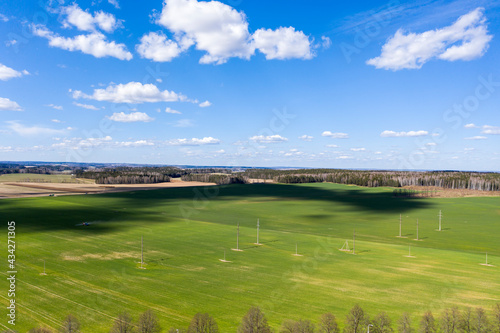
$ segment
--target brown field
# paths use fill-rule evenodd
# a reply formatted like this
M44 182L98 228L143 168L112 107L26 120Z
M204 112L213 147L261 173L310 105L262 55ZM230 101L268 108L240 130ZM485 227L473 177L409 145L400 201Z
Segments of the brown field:
M113 185L74 183L41 183L19 182L12 182L0 183L0 199L5 198L18 198L55 195L53 196L65 195L88 194L105 193L122 192L142 190L149 190L165 188L178 187L207 186L217 185L214 183L207 183L191 181L189 182L173 178L171 182L151 184L135 184Z
M409 189L414 190L419 192L426 191L430 191L425 195L428 197L449 198L466 197L494 196L500 196L500 191L484 191L464 189L446 189L434 187L410 186L406 186L402 189Z

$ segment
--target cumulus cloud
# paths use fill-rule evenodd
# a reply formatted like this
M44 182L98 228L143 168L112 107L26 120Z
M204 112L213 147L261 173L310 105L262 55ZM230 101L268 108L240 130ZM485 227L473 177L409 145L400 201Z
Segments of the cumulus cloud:
M29 136L52 135L58 135L66 133L71 128L61 129L54 129L41 126L27 126L23 125L16 121L8 121L7 123L9 129L19 135L24 136Z
M108 0L108 3L112 5L116 8L118 9L120 8L118 0Z
M488 138L484 136L472 136L474 137L469 137L463 138L466 140L485 140Z
M139 82L130 82L126 84L111 84L105 89L95 89L92 95L86 94L78 90L74 91L70 90L72 92L73 98L77 99L82 98L115 103L130 103L135 104L159 102L167 102L182 101L186 100L186 97L180 94L168 90L161 91L153 84L143 84Z
M349 135L346 133L342 133L340 132L334 133L330 131L324 131L322 134L322 136L327 137L338 139L345 139L349 138Z
M478 126L474 125L476 124L470 123L468 124L467 124L463 127L469 129L474 128L478 128Z
M94 12L94 16L87 11L82 10L76 3L72 5L61 8L61 13L66 16L62 23L64 28L75 27L81 31L94 32L100 29L106 32L110 33L122 26L121 20L117 20L114 15L102 11Z
M23 109L18 103L7 98L4 98L0 97L0 111L23 111Z
M116 142L115 145L119 147L139 147L150 146L154 146L154 143L148 140L139 140L135 141L121 142Z
M181 119L176 122L175 122L173 126L175 127L179 127L183 128L188 127L193 127L194 125L193 121L190 119Z
M308 141L312 141L313 137L313 136L306 135L302 135L302 136L297 137L301 140L306 141L310 142Z
M339 146L335 144L329 144L327 145L326 146L326 147L331 148L339 148Z
M10 79L20 77L24 75L29 75L29 72L25 70L21 71L18 71L4 65L0 63L0 80L5 81L6 81Z
M199 106L203 108L208 107L212 105L212 103L207 100L208 101L205 101L199 104Z
M88 104L84 104L75 102L73 102L74 105L79 107L91 110L98 110L101 109L93 105Z
M481 132L483 134L496 135L500 135L500 127L496 126L485 125L481 128L483 128Z
M488 32L483 8L478 8L460 17L456 22L449 26L440 29L432 30L421 33L407 33L400 28L383 46L381 56L367 60L367 64L372 65L378 68L394 70L409 69L416 69L420 68L428 61L434 58L450 61L461 60L469 61L481 57L487 50L492 37Z
M351 148L350 150L355 152L366 151L366 149L364 148Z
M50 107L56 110L63 110L63 107L59 105L51 104L49 104L45 106Z
M43 25L32 25L31 27L34 35L45 38L49 41L49 46L55 47L69 51L79 51L85 54L91 55L97 58L108 57L114 57L121 60L129 60L133 58L132 54L126 48L125 44L118 44L113 41L109 42L103 34L99 32L95 32L85 35L78 35L74 37L63 37L52 32Z
M426 136L429 134L428 131L420 130L418 131L398 132L386 130L379 135L382 137L413 137Z
M276 135L272 135L268 136L260 135L251 137L249 140L252 141L260 143L273 143L284 142L288 141L288 139L277 134Z
M140 56L143 58L149 59L158 62L168 62L177 57L184 50L174 41L169 39L162 33L151 32L145 35L141 38L140 43L135 47Z
M171 107L167 107L165 110L166 113L175 114L181 114L181 112L170 108Z
M281 60L294 58L301 59L311 59L314 55L311 49L311 42L307 36L301 31L297 31L292 27L281 27L275 30L267 29L258 29L253 35L253 39L255 43L255 47L261 52L265 54L266 59L279 59Z
M8 22L9 20L10 19L6 16L2 14L0 14L0 21L4 22Z
M155 61L169 61L183 51L193 46L198 50L206 52L199 61L203 64L223 64L230 58L250 59L257 49L264 53L267 59L288 59L293 58L310 59L314 56L312 42L302 31L297 31L292 27L281 27L275 30L267 29L259 29L253 35L249 32L248 23L246 15L230 6L218 1L176 0L166 0L161 13L157 18L157 23L172 32L175 40L170 40L166 38L156 38L154 43L141 41L141 50L142 54L151 53L155 54L161 47L169 57L156 57L156 59L169 59ZM322 41L324 47L329 46L329 40L326 36Z
M120 122L150 122L154 120L154 118L149 117L146 113L140 112L134 112L127 114L126 115L124 112L114 113L113 114L113 115L109 117L108 118L113 121Z
M212 137L203 137L205 138L179 139L174 139L164 142L168 145L192 146L207 145L215 145L220 143L220 140Z

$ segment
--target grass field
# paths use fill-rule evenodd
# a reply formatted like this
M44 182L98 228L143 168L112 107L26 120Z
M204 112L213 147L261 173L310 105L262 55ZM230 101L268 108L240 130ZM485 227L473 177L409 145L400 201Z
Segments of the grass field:
M9 182L32 182L55 183L67 182L76 183L85 182L94 183L94 180L83 180L77 179L67 174L43 174L17 173L12 174L6 174L0 175L0 183Z
M424 310L431 310L437 315L441 309L455 305L490 308L500 301L500 197L410 199L392 198L392 188L367 188L330 184L283 185L273 184L257 184L202 188L178 188L97 195L10 199L0 200L1 219L16 221L17 263L17 330L23 332L38 324L57 328L60 321L70 312L79 318L84 332L108 332L116 315L125 310L135 317L148 308L155 310L164 328L187 326L194 313L207 312L216 318L222 332L235 332L241 318L251 305L259 305L274 328L278 328L284 319L309 319L316 322L322 313L333 312L342 323L349 309L358 302L371 316L385 310L395 322L404 311L411 313L416 324ZM356 255L338 251L347 238L352 248L353 229L356 229ZM139 268L141 235L144 239L145 270ZM236 225L240 222L240 253L229 249L236 247ZM0 296L7 305L7 283L2 279ZM443 231L437 231L439 209L443 212ZM260 246L256 244L256 221L260 218ZM398 238L400 213L403 221L403 238ZM482 266L486 251L492 267ZM2 249L0 259L7 262L7 249ZM417 217L419 221L419 241L415 241ZM96 222L87 227L76 226L83 221ZM228 263L220 262L225 250ZM43 259L46 263L47 275L43 276ZM296 243L301 256L294 256ZM406 257L410 245L413 258Z

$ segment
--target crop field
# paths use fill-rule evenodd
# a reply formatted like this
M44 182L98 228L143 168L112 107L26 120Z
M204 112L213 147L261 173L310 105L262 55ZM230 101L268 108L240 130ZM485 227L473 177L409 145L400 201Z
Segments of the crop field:
M6 174L0 175L0 183L9 182L32 182L55 183L59 183L63 182L72 183L79 183L83 182L92 183L95 181L88 180L84 180L76 179L68 174L41 174L19 173L15 173L11 174Z
M164 329L186 327L196 312L207 312L216 319L221 332L235 332L243 316L252 305L261 306L272 327L278 329L284 319L308 319L316 323L322 313L333 312L342 324L348 311L357 303L371 316L385 310L395 323L403 312L409 312L416 325L424 311L431 310L436 317L446 307L483 307L489 311L500 299L500 197L438 198L392 198L392 188L368 188L322 183L295 185L265 184L178 188L93 195L6 199L0 200L0 210L6 234L8 221L16 221L16 287L17 319L16 328L20 333L41 324L57 329L60 322L70 313L80 320L83 332L108 332L118 314L125 310L135 318L148 309L154 309ZM3 277L0 296L6 306L8 285ZM355 253L339 251L347 239L352 250L355 229ZM141 269L141 236L144 240L144 269ZM5 245L0 254L0 261L7 263L7 249ZM439 210L442 210L442 231L437 231ZM237 222L239 226L239 251L232 251L236 246ZM258 219L260 223L259 245L255 245ZM402 217L402 237L398 237L400 213ZM415 240L417 218L419 222L419 240ZM483 265L487 251L489 266Z

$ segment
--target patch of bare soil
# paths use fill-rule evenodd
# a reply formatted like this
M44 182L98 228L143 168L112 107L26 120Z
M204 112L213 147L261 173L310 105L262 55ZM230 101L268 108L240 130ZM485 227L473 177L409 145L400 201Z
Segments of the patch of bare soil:
M0 199L5 198L18 198L27 197L48 196L52 195L56 196L63 195L87 194L106 193L123 192L145 190L150 190L166 188L181 187L208 186L213 186L217 184L213 183L207 183L191 181L184 181L177 179L171 182L151 184L139 184L111 185L89 184L61 183L32 183L22 182L0 183Z
M447 189L428 186L406 186L402 189L409 189L414 190L421 193L421 195L417 195L417 197L427 197L450 198L467 197L500 196L500 191L484 191L464 189Z

